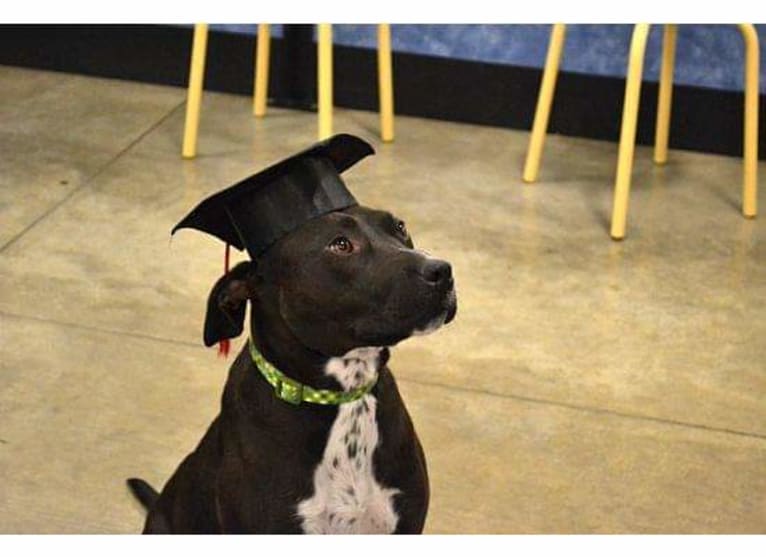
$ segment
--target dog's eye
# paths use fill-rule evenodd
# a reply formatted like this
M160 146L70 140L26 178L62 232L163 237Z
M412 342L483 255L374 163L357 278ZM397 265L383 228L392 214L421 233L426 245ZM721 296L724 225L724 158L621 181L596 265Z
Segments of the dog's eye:
M353 243L347 238L343 236L338 236L328 246L330 250L336 253L342 254L346 255L352 253L354 249Z
M397 231L398 232L404 236L408 235L407 229L404 221L399 220L398 222L397 220L395 227Z

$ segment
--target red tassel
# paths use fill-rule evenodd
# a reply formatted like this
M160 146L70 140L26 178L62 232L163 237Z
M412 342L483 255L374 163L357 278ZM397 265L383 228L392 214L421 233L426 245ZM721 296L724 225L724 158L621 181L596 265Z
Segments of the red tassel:
M218 352L219 357L227 358L230 350L230 339L224 339L219 341ZM229 272L230 260L230 246L227 242L225 250L224 265L224 274L227 274Z
M227 358L230 350L230 339L224 339L220 341L219 340L218 355L220 357Z

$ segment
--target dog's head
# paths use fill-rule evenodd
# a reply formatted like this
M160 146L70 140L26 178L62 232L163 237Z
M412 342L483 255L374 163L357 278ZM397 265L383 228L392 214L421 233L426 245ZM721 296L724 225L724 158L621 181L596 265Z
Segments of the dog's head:
M238 336L243 330L246 303L249 298L254 304L253 318L268 328L270 320L279 320L304 346L328 356L337 356L361 346L391 346L413 335L431 332L455 317L457 305L451 265L416 249L404 222L388 212L357 206L318 217L280 239L255 261L242 262L216 283L209 297L205 328L205 342L209 346L223 339Z

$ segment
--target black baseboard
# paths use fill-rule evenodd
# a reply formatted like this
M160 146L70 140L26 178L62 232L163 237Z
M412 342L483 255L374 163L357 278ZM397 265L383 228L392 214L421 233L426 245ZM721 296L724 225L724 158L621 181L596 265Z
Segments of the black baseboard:
M19 66L178 86L186 86L192 29L158 25L4 25L0 27L0 64ZM398 114L520 129L530 129L541 76L539 69L466 61L394 52L395 106ZM742 154L743 93L682 86L674 87L670 145L675 148L732 155ZM551 133L616 141L619 135L624 79L562 72L559 77L549 129ZM254 39L246 35L212 32L209 39L205 89L240 94L252 94ZM272 43L270 97L272 104L310 109L311 99L315 99L315 78L305 78L306 68L315 68L315 49L297 48L287 40L274 38ZM377 110L376 56L374 51L338 45L334 49L335 105L364 110ZM657 83L645 82L642 88L637 141L642 144L653 143ZM760 158L766 158L766 133L760 133ZM764 95L760 95L760 129L764 130ZM303 78L294 79L298 69ZM296 61L296 51L302 58Z

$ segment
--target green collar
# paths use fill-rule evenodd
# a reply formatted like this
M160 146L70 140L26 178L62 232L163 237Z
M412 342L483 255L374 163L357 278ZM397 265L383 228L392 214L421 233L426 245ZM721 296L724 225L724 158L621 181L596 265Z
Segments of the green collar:
M277 397L291 404L298 405L303 402L326 405L338 405L357 400L371 391L378 379L377 375L367 384L349 391L338 391L322 389L315 389L290 378L265 359L255 346L253 340L249 339L249 345L251 357L257 368L264 377L273 388Z

